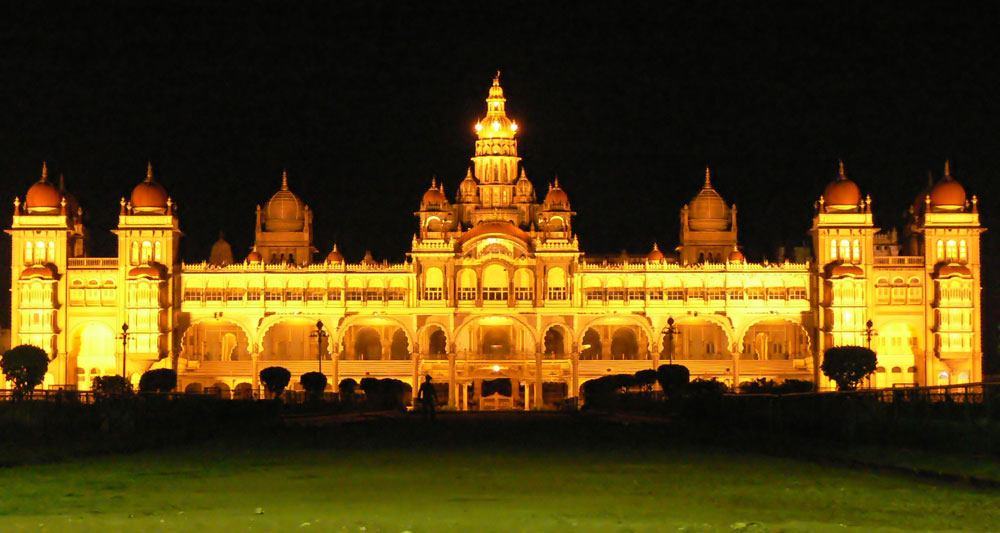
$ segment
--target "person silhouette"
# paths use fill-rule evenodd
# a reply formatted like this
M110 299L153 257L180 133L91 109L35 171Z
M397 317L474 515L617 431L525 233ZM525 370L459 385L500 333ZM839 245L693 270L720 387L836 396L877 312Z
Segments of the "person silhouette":
M435 411L437 400L437 395L436 390L432 383L431 384L432 378L429 374L425 376L425 381L421 384L418 395L418 398L422 404L424 420L435 420Z

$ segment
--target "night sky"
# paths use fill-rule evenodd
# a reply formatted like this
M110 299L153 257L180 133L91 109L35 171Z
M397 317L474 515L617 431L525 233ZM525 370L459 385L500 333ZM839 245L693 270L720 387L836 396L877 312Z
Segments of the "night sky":
M996 8L950 2L924 5L797 2L687 2L645 4L500 2L467 12L464 3L285 2L105 4L99 9L52 4L7 6L0 16L0 217L10 223L13 199L37 180L42 159L80 200L93 235L92 255L113 255L119 199L144 177L147 159L180 208L183 259L204 260L221 229L240 258L252 247L254 210L279 188L282 168L288 169L290 187L315 210L315 244L325 256L335 240L350 261L358 261L369 248L377 259L402 260L417 226L413 214L433 175L443 182L451 200L473 153L474 129L495 70L501 70L509 114L519 122L519 155L540 196L557 173L578 214L575 225L583 250L593 254L648 252L655 240L665 249L677 246L679 209L699 191L706 163L712 167L713 183L727 201L738 203L740 240L750 260L775 257L776 246L807 241L813 204L844 158L848 174L873 200L878 225L900 227L904 210L950 157L954 176L979 198L984 226L1000 228L1000 207L986 187L1000 172L1000 60L992 38L1000 20ZM987 334L997 322L996 232L984 234ZM5 303L0 321L9 324L9 304ZM9 238L0 251L9 258ZM993 352L992 334L983 349ZM9 287L9 270L0 279Z

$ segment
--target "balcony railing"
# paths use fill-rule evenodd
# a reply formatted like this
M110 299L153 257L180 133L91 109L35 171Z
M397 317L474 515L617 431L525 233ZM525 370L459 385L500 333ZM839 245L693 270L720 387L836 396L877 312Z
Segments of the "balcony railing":
M68 258L68 268L118 268L118 258Z
M876 256L873 263L877 266L924 266L924 256Z

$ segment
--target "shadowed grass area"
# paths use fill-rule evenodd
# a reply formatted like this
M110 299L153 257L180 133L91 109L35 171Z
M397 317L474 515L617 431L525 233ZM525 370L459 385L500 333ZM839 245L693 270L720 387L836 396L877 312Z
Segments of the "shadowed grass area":
M216 530L285 531L296 528L320 531L904 531L991 531L1000 523L997 492L927 482L908 477L831 467L688 443L664 426L622 427L582 417L552 415L452 416L429 426L409 418L223 438L197 446L1 470L0 528L4 531L209 531Z

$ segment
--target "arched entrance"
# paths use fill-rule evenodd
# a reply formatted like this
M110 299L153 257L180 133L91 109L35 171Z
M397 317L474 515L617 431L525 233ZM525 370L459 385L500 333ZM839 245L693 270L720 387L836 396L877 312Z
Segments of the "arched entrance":
M588 328L583 337L580 354L580 360L596 360L601 359L601 356L603 347L600 334L594 328Z
M249 352L249 340L244 330L234 323L224 320L210 319L197 322L185 330L182 341L182 357L192 360L207 361L243 361L252 359Z
M786 360L807 357L809 353L809 344L808 335L801 325L780 319L769 319L755 323L749 327L743 337L743 349L739 359L746 360Z
M320 345L314 336L316 331L316 321L312 319L303 317L293 317L284 319L270 327L265 334L262 343L262 350L261 359L266 361L307 360L315 361L319 358ZM327 339L322 339L323 358L328 358Z
M522 323L513 318L504 316L490 316L476 319L460 328L456 335L457 351L468 359L503 360L534 360L535 348L535 338L531 331Z
M120 372L120 361L117 355L117 345L114 332L106 325L98 323L91 323L76 329L70 340L70 358L76 360L77 386L80 390L90 390L93 378L105 375L113 375Z
M553 325L546 330L543 339L543 354L546 359L559 359L566 358L568 351L566 345L566 340L567 336L563 327L558 325Z
M676 325L677 330L672 339L673 350L672 358L676 360L714 360L731 359L732 355L729 346L729 340L724 329L717 323L713 321L700 319L690 319ZM662 344L661 359L670 359L670 339L666 332L662 332Z

